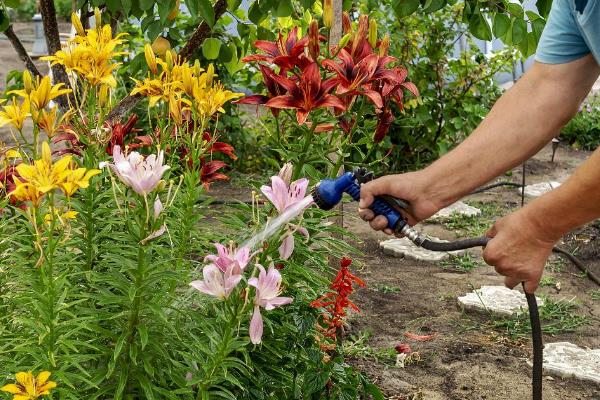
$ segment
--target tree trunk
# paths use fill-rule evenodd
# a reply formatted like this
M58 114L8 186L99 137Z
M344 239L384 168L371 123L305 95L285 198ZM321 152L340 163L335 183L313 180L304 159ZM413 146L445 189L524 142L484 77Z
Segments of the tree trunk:
M53 54L60 50L61 50L61 45L55 7L53 0L40 0L39 4L42 17L47 46L49 54ZM66 70L63 65L57 64L51 67L52 71L54 83L63 83L66 88L71 88ZM57 98L59 105L64 109L69 107L69 99L67 95L64 95Z
M205 39L210 35L211 29L207 23L203 21L197 28L183 48L179 51L178 55L185 59L190 59L196 49L200 47ZM111 111L107 116L107 120L118 121L136 105L143 97L139 95L129 95L122 99ZM218 0L213 7L216 22L227 10L227 0Z
M41 74L33 62L33 61L24 47L22 43L14 31L12 25L9 25L7 29L3 32L7 37L11 43L18 55L25 65L27 69L34 76L41 76Z

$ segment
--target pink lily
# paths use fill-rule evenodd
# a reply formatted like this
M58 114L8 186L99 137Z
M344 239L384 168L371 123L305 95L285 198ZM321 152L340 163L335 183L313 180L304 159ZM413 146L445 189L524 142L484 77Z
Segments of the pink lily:
M152 154L145 158L142 155L135 151L126 156L122 152L120 146L117 145L113 147L113 157L114 163L101 163L101 167L108 165L124 184L128 186L141 196L145 196L154 190L160 181L165 171L171 168L167 165L163 165L164 157L164 152L159 150L158 155Z
M228 297L240 281L242 279L242 275L232 273L232 269L224 273L214 264L208 264L203 269L203 274L204 280L197 280L190 283L191 286L201 292L218 298L219 299L224 299Z
M305 198L309 182L305 178L294 181L288 185L280 176L273 176L271 179L271 186L264 185L260 188L264 195L268 198L278 211L279 213L283 213L288 208Z
M221 272L225 273L229 272L233 274L241 274L248 264L251 258L250 249L246 247L242 247L236 250L232 247L228 248L221 244L215 242L215 246L217 250L217 255L209 255L205 257L205 261L209 261L217 267Z
M257 344L261 343L263 331L263 323L262 316L260 312L260 307L264 307L268 311L280 306L291 303L293 299L289 297L281 297L281 284L282 278L278 270L271 265L267 273L261 265L257 265L260 271L258 278L253 277L248 280L248 284L256 288L256 293L254 303L254 310L249 329L250 338L253 344Z

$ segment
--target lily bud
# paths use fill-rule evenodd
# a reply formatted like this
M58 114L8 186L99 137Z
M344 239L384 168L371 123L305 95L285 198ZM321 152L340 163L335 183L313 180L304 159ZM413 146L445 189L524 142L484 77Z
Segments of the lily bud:
M319 29L317 20L313 20L309 27L309 35L308 33L309 41L308 45L309 53L314 61L317 61L318 57L320 53L319 42Z
M344 34L346 34L352 31L352 24L348 13L346 12L344 12L342 16L342 29Z
M166 51L165 56L165 61L167 65L169 71L172 70L174 64L173 61L173 56L171 52L170 51Z
M102 26L102 18L100 10L97 6L94 10L94 12L95 24L98 28Z
M369 21L368 40L369 44L374 48L376 47L377 41L377 23L375 19L370 19Z
M338 56L337 55L341 49L343 49L348 44L352 37L353 36L352 33L348 33L341 38L337 46L337 49L334 55L334 56Z
M280 171L278 175L288 186L290 185L293 172L293 166L291 163L287 163L285 164L284 164Z
M110 97L110 89L108 85L102 85L100 86L99 95L99 102L100 106L106 106Z
M144 51L146 62L150 70L153 74L157 74L158 72L158 68L155 54L154 53L150 44L146 44L144 47Z
M85 36L85 31L82 24L80 19L76 12L72 12L71 17L72 24L76 31L78 35L83 36Z
M379 56L387 56L388 54L389 49L390 45L390 38L389 34L386 34L386 35L380 43L379 48Z
M161 179L158 183L156 187L156 190L160 192L160 191L164 190L167 184L165 180L163 179Z
M31 73L27 70L23 70L23 80L25 92L28 94L33 90L33 81Z
M214 77L214 66L211 62L207 68L206 73L207 77L206 78L206 84L209 85L207 86L212 85Z
M329 29L333 26L333 0L323 0L323 25Z

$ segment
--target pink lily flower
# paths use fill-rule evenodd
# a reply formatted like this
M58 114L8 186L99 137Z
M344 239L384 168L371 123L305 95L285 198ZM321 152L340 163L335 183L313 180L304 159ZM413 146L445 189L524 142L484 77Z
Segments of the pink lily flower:
M167 165L163 165L164 157L164 152L159 150L158 155L152 154L145 158L142 155L135 151L126 156L122 152L120 146L116 145L113 149L113 157L114 163L101 163L101 167L108 165L124 184L128 186L141 196L145 196L154 190L160 181L165 171L171 168Z
M257 344L261 343L263 331L263 320L260 311L260 307L264 307L268 311L280 306L291 303L293 299L289 297L281 297L281 284L282 278L278 270L271 265L267 273L261 265L257 265L260 271L258 278L253 277L248 280L248 284L256 288L254 304L254 310L249 329L250 338L253 344Z
M228 248L221 244L215 242L215 246L217 250L217 255L209 255L205 257L205 261L209 261L216 266L224 273L231 271L232 274L241 274L248 264L252 256L250 253L250 249L246 247L242 247L236 250L232 247Z
M208 264L203 269L203 280L197 280L190 283L191 286L201 292L218 298L219 299L226 299L237 285L242 278L242 274L233 274L231 269L224 273L214 264Z
M307 179L303 178L290 183L289 185L279 176L273 176L271 179L271 186L264 185L260 188L263 193L275 207L279 213L283 213L286 209L304 199L305 197L309 182Z

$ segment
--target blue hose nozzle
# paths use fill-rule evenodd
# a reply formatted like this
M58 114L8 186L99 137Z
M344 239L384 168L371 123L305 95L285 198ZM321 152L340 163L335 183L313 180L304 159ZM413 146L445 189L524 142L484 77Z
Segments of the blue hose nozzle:
M348 172L335 179L324 179L315 186L312 191L312 195L315 203L318 207L324 210L329 210L335 207L342 199L344 193L348 194L356 201L360 201L360 186L355 172ZM388 221L388 227L398 234L407 224L401 214L382 198L376 197L369 208L377 215L382 215L386 217Z

